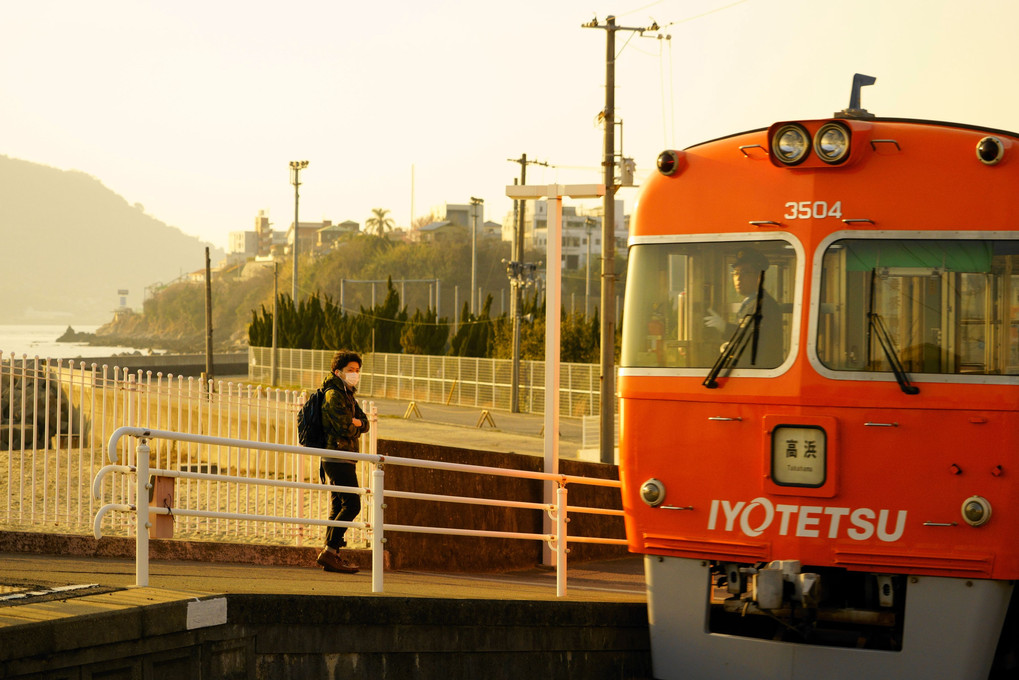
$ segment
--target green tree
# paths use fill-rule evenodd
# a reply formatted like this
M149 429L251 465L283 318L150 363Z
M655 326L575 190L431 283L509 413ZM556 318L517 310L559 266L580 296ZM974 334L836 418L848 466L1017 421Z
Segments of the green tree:
M569 314L564 313L562 317L561 334L561 361L572 363L597 363L600 343L597 333L592 332L592 328L598 328L593 324L597 323L597 312L594 320L581 313Z
M248 326L248 341L250 346L263 347L271 346L272 315L262 304L260 312L253 310L251 311L252 319Z
M316 349L324 349L337 350L351 347L351 340L352 318L328 297L325 299L323 324L320 330L316 345Z
M368 231L374 231L375 235L380 237L384 237L386 232L392 230L395 224L392 218L387 217L389 210L381 208L374 208L372 211L372 216L366 220L365 226Z
M280 321L277 330L277 346L313 349L338 349L350 346L351 332L351 318L327 296L312 295L295 308L289 295L281 294L276 302ZM273 317L272 313L263 304L259 313L252 310L252 319L248 328L249 345L266 347L271 346Z
M529 297L522 297L520 312L521 316L520 333L520 358L526 360L540 360L544 359L545 343L545 306L543 301L539 304L537 291ZM512 359L512 320L508 314L499 317L493 331L492 358Z
M404 327L400 337L403 352L407 354L430 355L440 355L444 353L449 336L448 318L438 319L434 309L429 308L424 314L418 308L410 321Z
M382 303L367 309L362 306L360 313L355 319L351 331L351 344L353 349L364 352L400 353L401 349L400 340L401 334L408 317L406 309L400 307L400 297L390 277L387 283L387 294Z
M456 333L451 341L450 354L456 356L481 357L490 357L494 334L493 321L490 316L490 311L493 300L492 295L487 295L480 315L476 316L470 313L469 304L465 302L461 314L461 320Z

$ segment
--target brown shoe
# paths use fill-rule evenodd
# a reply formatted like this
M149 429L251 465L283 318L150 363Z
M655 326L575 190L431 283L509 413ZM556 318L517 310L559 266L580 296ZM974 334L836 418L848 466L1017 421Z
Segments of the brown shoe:
M338 553L332 552L328 550L323 550L317 557L317 563L322 566L325 571L330 572L354 574L359 571L358 567L349 560L341 557Z

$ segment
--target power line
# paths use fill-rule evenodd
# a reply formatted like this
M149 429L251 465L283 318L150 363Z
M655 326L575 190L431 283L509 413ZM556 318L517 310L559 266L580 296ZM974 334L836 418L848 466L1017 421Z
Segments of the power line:
M729 4L669 23L661 27L663 29L676 24L689 22L730 8L746 2L749 0L738 0ZM664 3L667 0L657 0L657 1L620 14L617 16L627 16L635 14Z
M685 18L666 25L665 27L681 23L685 23L699 19L744 3L750 0L736 0L735 2Z

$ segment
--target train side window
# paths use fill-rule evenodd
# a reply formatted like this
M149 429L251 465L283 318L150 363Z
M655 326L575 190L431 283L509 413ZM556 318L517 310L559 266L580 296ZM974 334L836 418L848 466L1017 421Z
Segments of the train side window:
M1019 374L1019 240L935 239L847 239L834 242L822 256L816 352L822 363L833 370L891 372L892 366L880 347L875 324L882 326L904 369L910 373L1008 375Z
M628 258L626 295L623 311L622 366L710 369L742 317L748 314L756 295L756 285L760 271L764 271L764 290L758 355L751 364L750 349L745 350L737 368L774 368L782 363L789 352L792 329L792 311L795 292L796 253L789 243L777 240L755 241L658 243L643 243L632 246Z

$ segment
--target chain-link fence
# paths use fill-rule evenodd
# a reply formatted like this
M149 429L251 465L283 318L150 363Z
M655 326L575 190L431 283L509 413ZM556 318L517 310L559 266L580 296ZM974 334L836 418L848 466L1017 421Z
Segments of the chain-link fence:
M359 393L360 398L383 398L506 410L510 410L512 360L502 359L377 353L364 355ZM562 363L560 369L560 416L575 417L598 414L600 406L600 365ZM328 371L334 351L279 348L277 352L277 384L300 389L318 388ZM519 408L520 412L543 413L545 402L544 361L520 361ZM249 347L249 381L264 384L271 383L271 348Z

